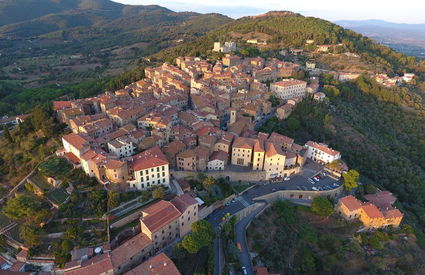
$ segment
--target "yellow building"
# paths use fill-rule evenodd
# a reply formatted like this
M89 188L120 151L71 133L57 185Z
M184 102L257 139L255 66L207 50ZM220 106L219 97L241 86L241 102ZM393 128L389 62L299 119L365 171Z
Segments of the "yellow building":
M232 148L232 152L231 161L232 165L245 166L250 166L252 163L252 159L253 147L255 143L255 139L241 137L237 137L234 142Z
M253 160L253 170L262 171L264 166L264 155L265 153L264 144L262 140L256 140L254 147Z
M367 228L378 228L390 226L397 227L400 225L403 215L399 210L395 208L390 205L386 204L384 208L379 208L374 204L370 202L366 203L361 202L352 196L350 195L340 199L337 205L337 212L347 220L353 220L358 218L363 224ZM384 193L382 197L386 195L386 191L382 192L378 192L375 197L380 197L378 193Z
M285 161L285 155L281 148L273 143L269 142L267 142L265 148L266 149L264 161L264 170L266 173L266 179L281 177L284 175Z

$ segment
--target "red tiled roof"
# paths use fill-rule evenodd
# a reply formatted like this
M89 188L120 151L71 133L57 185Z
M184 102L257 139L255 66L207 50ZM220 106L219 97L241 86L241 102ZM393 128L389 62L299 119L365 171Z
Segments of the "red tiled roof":
M150 168L159 166L168 165L169 163L166 157L162 152L158 146L155 146L147 150L132 157L134 163L133 165L134 171L138 171Z
M143 216L140 221L145 224L145 225L152 233L157 231L177 219L181 214L178 210L174 205L167 201L162 200L142 210Z
M133 269L125 273L125 275L180 275L179 271L173 262L164 253L160 253L144 262Z
M392 208L392 203L393 205L396 200L396 199L392 194L391 192L387 191L381 191L374 194L368 194L364 196L366 200L367 200L375 205L379 208L381 209L385 209Z
M73 107L72 106L72 101L53 101L53 108L55 111L64 109L69 108Z
M171 202L182 214L189 206L193 205L197 205L198 204L196 200L191 196L187 193L185 193L185 194L177 196L171 200Z
M140 233L122 244L110 252L112 264L115 269L129 261L132 257L148 247L153 243L144 233Z
M339 202L345 205L345 207L347 207L349 211L354 211L361 208L362 206L361 202L351 195L344 197L339 200Z
M210 157L209 160L211 161L216 160L227 161L228 159L228 153L224 152L226 151L219 150L218 151L214 151Z
M88 141L90 141L90 138L86 137L73 133L61 137L64 139L62 140L64 140L74 147L79 150L83 149L84 147L88 145Z
M112 264L111 258L109 253L107 254L102 254L94 257L82 263L82 264L81 268L65 272L64 274L67 275L97 275L112 271L114 268Z
M335 156L341 153L328 147L324 144L319 144L315 142L311 141L308 141L306 144L306 145L314 148L323 152L324 152L329 155Z
M271 85L279 86L283 87L287 87L295 85L308 84L304 81L293 79L288 79L286 80L285 80L273 83Z
M375 205L371 204L366 204L362 206L363 211L365 212L368 217L373 219L374 218L382 218L384 217L382 213Z
M403 214L397 209L392 209L390 210L384 211L383 214L386 219L391 218L396 218L403 217Z
M74 164L78 165L79 163L80 165L80 159L71 152L67 152L66 154L65 152L65 157L71 162Z

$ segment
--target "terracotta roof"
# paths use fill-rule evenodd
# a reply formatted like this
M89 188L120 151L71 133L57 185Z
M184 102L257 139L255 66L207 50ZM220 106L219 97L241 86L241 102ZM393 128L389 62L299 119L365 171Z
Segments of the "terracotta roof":
M184 179L178 179L177 182L180 186L183 191L188 190L190 190L190 184Z
M271 142L267 142L266 145L266 156L268 157L272 157L276 155L280 155L284 156L284 154L280 147Z
M254 147L255 140L253 139L241 137L237 137L233 143L232 147L235 148L252 149L253 145Z
M224 152L226 151L219 150L218 151L214 151L211 155L209 159L211 161L216 160L227 161L228 159L228 153Z
M265 152L264 146L263 139L259 139L261 140L256 140L254 146L254 152Z
M272 142L280 144L292 144L294 143L294 139L288 137L277 133L273 132L268 139L269 142Z
M304 81L293 79L286 79L284 80L270 84L276 86L287 87L295 85L308 84Z
M186 150L178 154L177 155L178 158L195 158L196 156L196 154L194 150L190 149Z
M169 258L163 253L161 253L149 259L143 263L137 266L133 269L125 273L125 275L180 275L180 272L170 258Z
M341 153L337 151L330 148L326 145L325 144L321 144L311 141L309 141L305 144L308 146L312 147L325 153L329 155L335 156L339 154Z
M68 275L97 275L109 272L113 270L114 268L112 264L111 258L109 253L107 254L102 254L94 257L88 260L83 262L81 268L75 269L76 270L67 271L63 274Z
M368 217L373 219L376 218L382 218L384 217L382 213L375 205L371 204L366 204L362 206L363 211L365 212Z
M387 209L392 208L392 204L396 201L396 197L392 195L392 193L388 191L381 191L374 194L368 194L364 196L366 200L367 200L375 205L379 208L385 210L383 209Z
M397 209L390 209L392 210L383 211L383 214L386 219L391 218L396 218L403 217L403 213L402 213Z
M112 159L108 159L105 165L105 167L108 169L116 169L120 168L124 165L126 164L122 161Z
M187 193L185 193L185 194L177 196L171 200L171 202L182 214L189 206L193 205L197 205L198 204L196 200L191 196Z
M67 152L66 154L65 152L65 157L71 162L74 164L78 165L79 163L80 165L80 159L71 152Z
M159 230L170 223L177 219L181 214L178 210L174 205L167 201L161 200L142 210L143 216L141 219L141 222L144 223L147 228L153 233Z
M344 197L339 200L339 202L345 205L345 207L347 207L349 211L354 211L360 209L362 206L361 202L351 195Z
M148 236L143 233L140 233L123 243L119 246L110 252L112 264L114 268L117 268L128 262L132 257L148 247L153 243L148 237Z
M72 106L72 101L53 101L53 108L55 111L64 109L71 108Z
M169 163L166 157L162 152L158 146L154 146L154 147L147 150L132 157L132 158L134 162L133 167L134 171L138 171L150 168L159 166L168 165Z
M65 141L74 147L79 150L83 149L86 146L88 146L88 142L91 141L91 138L82 136L74 133L72 133L62 137Z

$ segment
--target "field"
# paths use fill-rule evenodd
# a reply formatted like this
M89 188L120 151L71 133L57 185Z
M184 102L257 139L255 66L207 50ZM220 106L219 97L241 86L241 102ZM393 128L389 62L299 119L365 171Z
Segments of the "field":
M47 194L48 199L52 201L54 203L59 205L63 203L68 197L68 194L64 191L61 189L55 189L55 190Z
M44 192L45 192L49 191L52 187L46 180L42 175L36 172L29 179L32 183L38 187Z

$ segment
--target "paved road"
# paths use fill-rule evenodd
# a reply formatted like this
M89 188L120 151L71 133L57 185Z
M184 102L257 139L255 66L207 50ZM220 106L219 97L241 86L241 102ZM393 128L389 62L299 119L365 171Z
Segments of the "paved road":
M228 213L232 215L254 203L253 199L260 196L280 190L297 190L297 188L304 187L304 190L312 190L312 187L317 186L315 187L330 185L335 183L342 184L342 182L338 182L332 179L327 177L313 184L312 184L307 180L321 171L322 166L309 161L305 166L300 174L291 176L289 181L285 181L276 183L263 184L257 183L257 185L233 200L230 205L226 206L222 209L218 209L211 213L206 219L216 228L222 222L222 218ZM222 266L222 259L223 255L219 251L220 247L217 238L214 245L215 255L215 265L216 265L214 274L218 275L221 274ZM252 216L250 215L243 219L239 222L241 227L251 219L245 219ZM293 202L302 204L308 202L305 200L300 200L294 199ZM241 259L243 265L247 267L251 268L250 264L246 265L249 261L247 263L246 259ZM249 257L247 252L244 257ZM256 210L252 213L258 213ZM248 274L253 274L252 271Z
M254 274L251 264L249 252L246 240L246 228L251 221L265 206L261 207L260 207L251 213L240 221L235 225L235 239L236 243L240 243L241 247L242 247L242 251L239 255L239 260L242 266L246 267L248 275L249 274Z

